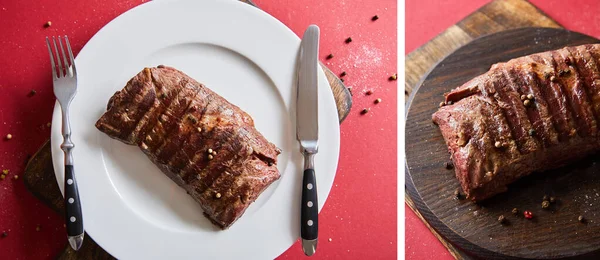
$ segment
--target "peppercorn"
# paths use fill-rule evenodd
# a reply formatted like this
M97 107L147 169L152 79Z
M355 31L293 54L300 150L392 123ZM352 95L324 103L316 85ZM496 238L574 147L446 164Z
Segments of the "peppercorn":
M213 152L213 151L210 147L207 151L209 154Z
M445 162L444 164L445 168L449 170L452 169L453 169L454 165L453 166L453 162L449 161L451 162Z
M52 23L51 21L47 21L44 25L46 28L50 27Z
M372 95L373 93L373 91L371 90L369 90L364 93L367 95Z
M550 77L550 81L552 82L556 82L557 80L556 75L555 77L554 75Z
M531 101L530 100L527 100L523 101L523 103L525 107L529 107L531 105Z
M340 75L340 77L343 77L347 75L347 74L344 70Z
M345 43L349 43L352 42L352 38L350 37L348 37L345 41Z
M585 218L584 217L580 215L578 218L578 221L582 223L585 222Z
M381 101L381 98L377 98L374 102L376 104L381 103L382 99Z
M214 158L213 155L208 155L208 159L211 160Z
M268 166L273 166L273 162L268 162Z
M527 97L527 99L532 100L534 99L534 95L532 94L528 94Z
M550 197L549 199L550 203L554 203L556 201L555 197Z
M0 174L0 179L3 180L4 180L6 176L3 174L1 176Z
M2 169L2 174L6 175L9 174L9 170L8 169L4 169L3 171Z
M550 205L550 202L546 200L545 199L542 203L542 207L543 209L547 209Z
M3 239L4 238L8 236L8 234L5 230L2 234Z
M12 134L7 134L6 137L7 140L11 140L12 138Z
M165 93L161 93L160 96L161 99L163 99L167 97L167 94Z
M18 175L14 175L13 179L14 178L16 180L20 177Z
M500 215L498 218L498 222L502 224L504 224L506 220L505 216L504 215Z
M460 200L461 198L461 194L459 189L457 188L454 192L454 197L452 197L456 200Z
M394 74L388 78L390 79L388 80L392 81L397 80L397 74Z
M29 96L33 96L37 93L36 90L31 90L29 94Z
M571 71L568 69L563 69L565 70L560 70L558 75L561 77L564 76L568 75Z
M537 132L533 129L529 129L528 133L530 136L534 136L536 133Z
M331 59L335 56L333 54L329 54L326 58L327 59Z
M523 99L523 101L527 99L527 96L526 95L521 95L520 97L522 101Z
M197 127L197 130L199 133L202 132L202 128L201 127Z
M371 20L374 21L378 20L379 19L378 15L376 15L372 17Z
M516 215L518 214L518 209L517 208L513 208L512 211L513 214Z
M502 147L502 143L500 141L496 141L494 145L496 148L501 148Z
M346 81L342 78L340 78L340 81L342 82Z
M363 108L365 109L361 110L361 114L363 114L363 115L369 112L369 109L367 108Z
M529 211L524 211L524 217L527 219L532 219L533 217L533 213Z
M218 199L221 198L221 194L220 193L216 193L215 197Z
M544 201L548 200L550 198L546 195L544 195L542 199Z

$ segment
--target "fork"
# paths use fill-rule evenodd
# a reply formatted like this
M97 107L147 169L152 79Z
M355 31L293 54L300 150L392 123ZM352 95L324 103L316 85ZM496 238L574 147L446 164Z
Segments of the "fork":
M58 38L60 53L54 35L51 39L57 62L55 65L54 57L49 38L45 37L49 53L52 71L53 85L54 93L60 105L62 113L62 128L63 142L60 146L64 153L65 172L64 173L64 192L65 218L69 244L75 250L79 250L83 242L84 236L84 231L82 213L78 189L73 166L73 157L72 152L74 145L71 140L71 129L69 119L69 106L76 93L77 85L77 75L76 68L71 48L66 34L64 38L69 58L65 53L60 35ZM61 63L61 56L63 60Z

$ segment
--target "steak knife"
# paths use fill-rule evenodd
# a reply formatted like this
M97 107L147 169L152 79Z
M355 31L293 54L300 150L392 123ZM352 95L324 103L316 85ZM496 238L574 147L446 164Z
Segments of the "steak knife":
M314 25L310 25L305 32L302 39L300 48L297 93L296 122L297 138L300 144L304 158L304 163L301 204L301 229L302 247L305 255L310 256L314 254L316 250L318 239L318 206L316 176L314 166L314 158L318 151L318 85L317 81L319 38L320 31L318 26Z

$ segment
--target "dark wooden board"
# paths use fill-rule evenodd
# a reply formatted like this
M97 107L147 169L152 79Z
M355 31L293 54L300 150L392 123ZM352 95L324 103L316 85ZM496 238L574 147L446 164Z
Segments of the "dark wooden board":
M48 140L28 162L23 177L26 188L35 196L52 209L62 215L64 210L63 199L56 181L51 156L50 142ZM349 91L339 78L327 67L321 63L335 99L340 125L349 113L352 107L352 97ZM63 260L88 259L101 260L115 259L94 242L92 238L86 232L86 237L80 250L76 251L72 250L65 239L65 250L56 259ZM251 0L239 0L251 5L256 6Z
M494 0L475 11L428 42L405 56L406 61L405 72L405 103L414 89L419 85L421 80L438 62L461 46L471 41L477 37L506 30L527 27L539 27L562 28L558 23L526 0ZM456 259L471 259L471 257L447 241L434 230L430 228L432 232ZM405 202L428 227L430 226L416 209L407 191L405 189Z
M587 43L600 42L592 37L561 29L541 28L524 28L502 32L476 39L453 52L434 67L411 97L407 111L406 126L406 187L418 210L432 227L451 243L470 254L486 259L531 258L600 257L600 169L600 159L592 157L563 168L530 176L510 185L509 192L498 195L478 205L469 201L453 199L453 192L460 187L452 171L444 169L443 164L449 160L448 152L438 128L431 122L431 115L436 111L444 93L487 71L492 64L528 54ZM559 199L549 210L543 210L541 206L542 198L546 193ZM525 220L521 214L514 216L510 213L513 207L532 211L535 216L533 220ZM509 225L500 225L496 220L501 214L508 218ZM576 220L581 214L588 220L584 225Z

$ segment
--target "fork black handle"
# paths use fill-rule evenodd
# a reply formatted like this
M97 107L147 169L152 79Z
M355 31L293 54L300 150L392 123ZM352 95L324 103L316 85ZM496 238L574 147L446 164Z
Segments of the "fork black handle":
M82 212L79 195L77 183L75 177L73 165L65 165L64 197L65 209L66 227L68 236L78 236L84 233L83 221Z

